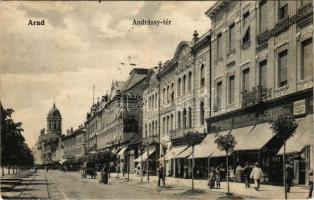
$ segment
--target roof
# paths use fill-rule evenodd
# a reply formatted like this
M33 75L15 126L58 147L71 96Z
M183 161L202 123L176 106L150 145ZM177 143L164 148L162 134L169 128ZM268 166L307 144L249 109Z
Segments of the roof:
M123 91L126 91L130 89L134 86L141 81L145 79L149 71L148 69L142 68L134 68L130 73L130 74L129 78L125 81L123 87Z
M61 113L60 112L56 107L54 102L53 106L49 112L47 118L60 118L61 120Z

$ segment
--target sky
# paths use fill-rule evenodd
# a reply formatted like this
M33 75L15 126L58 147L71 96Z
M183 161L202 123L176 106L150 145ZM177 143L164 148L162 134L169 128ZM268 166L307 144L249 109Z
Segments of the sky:
M210 29L210 19L204 14L214 2L203 1L197 2L146 2L142 1L130 2L123 1L109 2L72 1L68 2L7 1L1 2L0 11L0 69L0 100L4 108L14 108L13 120L23 122L24 136L27 143L32 147L36 142L41 129L46 127L46 117L54 102L61 113L63 134L70 127L76 128L83 123L92 104L93 94L93 85L95 85L95 94L96 98L105 94L110 89L112 80L126 80L131 69L130 63L135 63L138 68L151 68L157 65L159 61L163 62L172 58L179 43L185 40L190 41L195 29L201 35ZM151 26L132 25L133 20L171 20L171 25ZM29 26L29 20L45 20L45 26Z

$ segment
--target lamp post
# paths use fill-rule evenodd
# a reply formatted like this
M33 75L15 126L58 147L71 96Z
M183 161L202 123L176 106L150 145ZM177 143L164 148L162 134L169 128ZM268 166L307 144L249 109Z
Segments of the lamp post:
M164 179L164 185L166 185L166 159L165 161L166 150L167 146L166 148L166 144L161 144L163 151L163 156L164 170L164 177L163 175Z

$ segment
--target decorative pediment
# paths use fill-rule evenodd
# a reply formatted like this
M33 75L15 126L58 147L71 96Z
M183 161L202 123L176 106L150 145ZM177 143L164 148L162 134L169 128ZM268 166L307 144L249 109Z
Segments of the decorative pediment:
M174 56L174 60L176 61L184 59L190 56L191 55L191 51L190 44L188 42L184 41L182 42L178 45Z

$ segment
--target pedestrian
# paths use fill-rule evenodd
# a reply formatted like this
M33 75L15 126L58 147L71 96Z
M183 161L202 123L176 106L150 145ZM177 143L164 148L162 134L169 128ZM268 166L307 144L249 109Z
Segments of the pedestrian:
M208 179L208 185L210 189L213 189L214 188L215 180L215 172L214 167L211 167L211 168L209 172Z
M234 175L234 170L232 166L229 166L229 170L228 168L229 174L229 180L233 180L232 181L234 180L235 173Z
M215 175L216 185L216 189L220 189L221 175L221 170L219 165L215 170Z
M250 178L254 180L254 188L256 191L259 190L260 184L263 177L263 173L258 162L257 163L256 161L255 166L252 171L250 175Z
M250 175L252 170L251 167L250 167L248 162L246 162L245 167L243 169L243 175L245 183L245 187L248 188L250 188Z
M158 169L158 188L160 185L160 180L162 180L163 184L163 186L165 186L164 175L164 169L161 163L160 166Z
M49 168L47 166L46 168L46 172L48 172Z
M312 198L313 186L313 169L311 169L308 171L309 183L309 191L308 198L311 199Z
M241 182L241 181L243 170L242 166L239 164L238 165L236 168L235 177L235 181L237 182Z
M294 178L293 166L288 162L287 162L285 166L286 174L285 172L286 189L285 187L286 192L290 192L290 190L293 178Z

